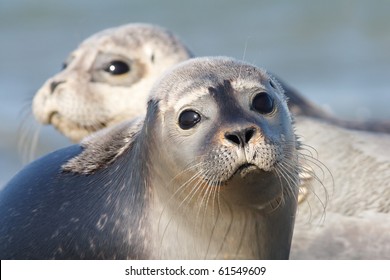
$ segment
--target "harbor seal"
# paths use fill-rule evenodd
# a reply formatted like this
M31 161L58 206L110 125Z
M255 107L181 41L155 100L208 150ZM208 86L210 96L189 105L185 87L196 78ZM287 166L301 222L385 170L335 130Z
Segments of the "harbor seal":
M145 113L147 96L152 85L167 68L193 56L190 51L175 35L166 29L155 25L139 23L133 23L101 31L84 40L70 55L65 63L62 71L47 80L35 95L32 104L32 110L35 117L41 124L50 124L73 141L77 142L89 134L106 127L111 126Z
M229 58L195 58L182 63L170 70L156 83L151 92L145 117L91 138L87 146L74 145L52 153L32 163L14 177L0 194L0 258L5 259L13 258L44 259L93 259L97 258L124 259L286 259L289 255L297 201L300 144L296 138L291 118L281 86L264 71L252 65Z

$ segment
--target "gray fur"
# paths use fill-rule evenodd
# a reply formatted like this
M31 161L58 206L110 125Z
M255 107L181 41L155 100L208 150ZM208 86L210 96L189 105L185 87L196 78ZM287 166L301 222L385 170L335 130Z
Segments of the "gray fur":
M76 157L73 158L62 166L63 171L72 172L83 174L90 174L99 169L104 168L109 165L128 149L131 149L136 135L142 127L143 121L142 119L137 119L117 125L113 128L102 130L88 137L82 141L81 145L84 149L82 153Z
M311 165L318 178L312 177L307 197L299 205L291 254L291 258L312 259L318 258L325 259L390 259L390 248L388 244L388 225L390 210L390 152L386 147L390 147L390 136L385 134L355 131L345 129L313 118L299 117L296 122L297 134L302 136L307 148L318 161L314 160L309 155L307 164Z

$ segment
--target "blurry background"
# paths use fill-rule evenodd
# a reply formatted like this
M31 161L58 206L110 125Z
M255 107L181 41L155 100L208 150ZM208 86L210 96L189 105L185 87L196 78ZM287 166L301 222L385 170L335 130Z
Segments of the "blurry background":
M34 122L30 107L32 96L45 80L61 69L62 63L70 52L85 38L102 29L132 22L150 22L166 27L179 36L197 56L214 55L224 55L246 60L277 74L307 97L338 115L349 119L390 118L390 1L336 0L320 1L298 0L294 1L216 0L212 1L148 0L137 1L125 0L100 0L90 1L70 0L64 1L42 0L1 0L0 5L0 187L23 166L22 153L16 144L29 127L29 143L38 127ZM71 143L52 128L42 127L39 133L38 146L34 151L35 157Z

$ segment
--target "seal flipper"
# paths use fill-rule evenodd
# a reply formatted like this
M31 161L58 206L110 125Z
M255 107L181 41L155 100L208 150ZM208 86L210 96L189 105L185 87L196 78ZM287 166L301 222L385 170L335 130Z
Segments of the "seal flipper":
M143 123L143 118L138 118L133 120L124 122L112 128L108 128L91 135L83 140L81 144L84 149L81 154L71 159L62 166L63 171L84 174L90 174L98 169L106 167L125 151L131 148L134 142L135 136L141 130Z

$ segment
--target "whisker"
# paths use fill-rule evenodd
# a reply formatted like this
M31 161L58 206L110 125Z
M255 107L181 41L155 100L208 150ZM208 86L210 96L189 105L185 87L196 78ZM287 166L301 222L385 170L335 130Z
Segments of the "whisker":
M248 42L250 37L248 36L245 41L244 51L243 54L242 61L244 61L246 57L246 54L248 46ZM237 80L240 80L241 76L242 69L243 67L243 63L241 66L240 64L239 71L238 75Z
M285 190L283 180L282 182L282 178L285 182L288 182L288 180L285 175L282 171L280 167L278 169L274 169L278 171L275 171L279 174L278 178L279 177L281 192L281 198L277 205L275 206L274 206L271 204L275 202L273 201L270 202L271 208L272 209L271 212L275 211L276 210L280 207L285 204L285 192L288 190Z
M298 180L297 175L292 174L291 171L292 170L293 170L287 161L283 162L285 163L279 165L280 171L282 175L285 179L287 183L288 187L286 190L287 190L287 194L297 201L296 192L295 194L294 189L298 187L298 183L299 179Z
M242 231L242 233L240 235L240 242L239 240L238 244L235 255L236 259L237 258L239 254L239 252L242 246L244 238L244 234L247 229L248 223L248 219L247 215L244 215L244 225ZM250 213L247 214L250 215Z
M21 121L18 127L18 135L20 136L18 140L18 150L20 155L22 159L22 163L25 164L33 160L35 157L39 136L41 125L36 123L31 117L32 114L31 109L31 100L28 100L22 108L20 115L21 115Z
M332 182L332 188L334 188L334 179L332 174L328 168L319 160L308 155L298 154L306 163L311 164L321 170L322 175L322 179L317 175L313 168L309 164L309 168L302 164L302 170L309 174L313 179L319 183L323 191L324 198L322 199L313 188L314 185L311 182L310 187L306 187L308 191L313 194L316 199L320 204L322 209L321 213L320 222L324 220L326 215L326 209L328 201L329 195L327 187L325 186L323 182L325 178L325 172L330 175ZM309 220L312 220L313 210L312 206L309 200L305 199L309 208L309 214L310 212Z
M204 257L204 259L206 259L209 252L212 241L217 223L213 218L214 214L214 203L212 203L212 222L212 226L208 244ZM209 191L209 194L206 201L206 207L204 212L202 224L203 224L207 210L207 207L209 203L210 196L214 193L216 188L213 184L217 183L215 174L211 179L211 181L208 187Z
M198 181L195 186L190 186L190 184L199 178L203 171L199 169L199 171L195 173L192 177L185 182L171 195L160 214L159 220L158 223L158 228L162 227L161 226L162 221L162 217L167 209L171 203L170 203L177 195L181 195L185 190L187 187L191 188L190 192L187 195L180 203L176 208L175 211L177 211L182 207L184 203L186 203L189 197L191 197L189 201L191 201L194 194L193 193L197 191L197 185L202 181ZM164 228L164 230L160 241L162 245L162 243L166 233L169 226L172 221L173 217L171 217L168 221Z
M206 164L201 161L196 164L188 164L187 167L174 176L170 181L169 184L171 184L179 177L187 172L192 170L193 169L198 168L203 165L205 165ZM196 157L194 161L198 160L197 159Z
M225 203L226 206L228 211L228 214L230 218L226 231L222 239L221 240L220 246L218 250L217 249L216 258L220 254L223 248L223 246L226 242L228 236L231 230L233 222L233 211L229 204L230 203ZM221 214L223 213L222 211Z
M319 155L317 150L312 146L304 143L299 144L301 145L301 149L299 150L304 150L310 153L311 156L315 158L318 158ZM315 156L313 155L312 151L314 152Z

